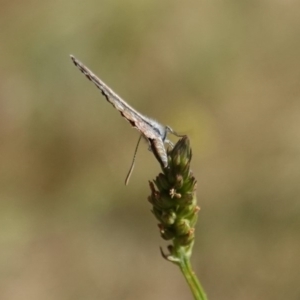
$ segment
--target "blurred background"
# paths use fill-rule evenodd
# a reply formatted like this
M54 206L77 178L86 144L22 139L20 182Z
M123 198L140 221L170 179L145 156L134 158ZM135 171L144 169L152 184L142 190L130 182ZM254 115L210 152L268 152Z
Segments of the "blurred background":
M196 230L196 242L192 260L194 267L210 299L239 300L300 299L300 129L300 2L295 0L229 1L160 1L156 0L70 1L1 1L0 18L0 243L0 298L5 300L126 299L193 299L177 267L163 260L158 249L168 244L160 238L156 221L150 211L148 181L159 173L159 166L145 143L140 147L134 172L127 188L124 183L139 135L103 97L100 93L72 64L69 55L73 54L91 69L137 110L189 135L193 151L192 169L198 181L199 219Z

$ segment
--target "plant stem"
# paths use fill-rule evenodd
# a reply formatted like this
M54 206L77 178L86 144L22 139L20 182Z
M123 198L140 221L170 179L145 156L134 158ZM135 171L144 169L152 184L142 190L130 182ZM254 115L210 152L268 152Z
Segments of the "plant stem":
M178 251L176 251L179 259L180 260L176 263L179 265L180 269L186 280L191 290L195 300L207 300L207 297L195 273L193 272L190 260L190 256L186 255L186 251L184 250L180 247L181 249Z

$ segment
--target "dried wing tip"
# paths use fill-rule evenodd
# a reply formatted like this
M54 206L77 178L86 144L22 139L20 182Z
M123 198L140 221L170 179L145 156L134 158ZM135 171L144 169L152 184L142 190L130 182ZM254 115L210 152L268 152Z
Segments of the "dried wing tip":
M75 65L77 61L77 60L71 53L70 57L72 60Z

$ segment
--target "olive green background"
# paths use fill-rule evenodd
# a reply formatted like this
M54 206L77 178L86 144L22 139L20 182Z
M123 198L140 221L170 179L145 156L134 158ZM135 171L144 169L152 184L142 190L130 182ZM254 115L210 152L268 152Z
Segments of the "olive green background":
M189 135L193 151L192 169L198 181L199 219L196 230L196 242L192 259L194 267L210 299L223 300L300 300L300 84L300 2L294 0L232 1L161 1L156 0L76 1L2 1L0 8L0 297L4 300L126 299L193 299L178 269L160 257L159 247L168 245L159 236L157 223L150 211L148 181L158 174L159 166L144 142L139 148L136 166L129 187L124 187L124 180L130 165L138 134L105 100L100 93L72 64L68 54L73 54L90 68L139 111Z

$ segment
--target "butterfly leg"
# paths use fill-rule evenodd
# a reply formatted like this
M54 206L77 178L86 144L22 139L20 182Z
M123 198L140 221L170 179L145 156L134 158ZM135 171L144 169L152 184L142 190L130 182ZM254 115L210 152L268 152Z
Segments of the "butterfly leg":
M178 133L174 131L171 127L167 126L165 128L167 132L169 132L174 135L178 137L184 137L185 135L178 134Z
M169 140L167 139L163 142L167 144L171 147L171 149L174 148L174 144Z

